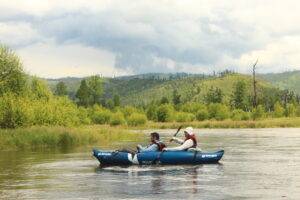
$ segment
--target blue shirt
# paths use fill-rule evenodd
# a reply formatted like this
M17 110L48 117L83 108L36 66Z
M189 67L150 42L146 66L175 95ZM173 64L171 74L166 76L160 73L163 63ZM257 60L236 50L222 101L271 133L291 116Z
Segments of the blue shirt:
M152 152L159 151L159 148L157 144L152 144L146 147L140 147L140 152ZM158 143L162 141L157 140L154 142Z

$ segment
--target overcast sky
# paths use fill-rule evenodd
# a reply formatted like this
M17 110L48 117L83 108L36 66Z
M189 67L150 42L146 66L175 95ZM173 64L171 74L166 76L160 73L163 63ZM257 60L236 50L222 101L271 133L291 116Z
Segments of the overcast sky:
M121 0L117 1L111 0L106 1L98 0L0 0L0 41L14 49L20 56L25 68L26 72L37 76L54 78L68 76L80 77L95 74L100 74L106 76L113 76L153 72L174 72L205 73L230 69L238 72L249 73L252 64L258 59L258 72L277 72L297 69L300 70L300 1L296 0L277 1L273 0L194 0L141 0L133 1Z

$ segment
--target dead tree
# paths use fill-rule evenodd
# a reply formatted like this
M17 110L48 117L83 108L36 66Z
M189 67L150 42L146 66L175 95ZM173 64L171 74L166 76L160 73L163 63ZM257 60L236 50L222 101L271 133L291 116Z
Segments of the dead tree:
M258 58L255 63L253 65L253 70L252 68L253 72L253 90L254 94L253 99L253 107L256 108L257 106L257 95L256 82L257 84L256 78L256 74L254 73L256 73L255 69L256 71L256 66L258 62Z

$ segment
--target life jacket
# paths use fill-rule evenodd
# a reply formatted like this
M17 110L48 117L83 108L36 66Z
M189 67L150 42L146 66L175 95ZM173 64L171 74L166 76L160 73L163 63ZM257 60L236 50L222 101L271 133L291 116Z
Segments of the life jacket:
M194 145L190 148L196 148L198 145L197 139L195 135L190 135L183 141L186 141L190 139L192 139L194 143Z
M160 141L156 140L154 141L149 145L156 144L158 147L158 151L162 151L162 149L166 147L166 145Z

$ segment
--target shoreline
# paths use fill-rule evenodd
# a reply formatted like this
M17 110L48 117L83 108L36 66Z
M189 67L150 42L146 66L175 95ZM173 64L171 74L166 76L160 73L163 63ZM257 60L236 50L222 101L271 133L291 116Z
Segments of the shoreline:
M12 129L0 129L0 151L10 150L31 149L36 149L48 147L57 147L82 146L94 144L104 144L112 142L135 141L145 136L143 130L156 129L176 129L181 125L184 127L191 126L195 129L247 129L280 128L300 128L300 117L293 118L280 118L259 120L255 121L251 120L243 121L238 121L226 120L222 121L172 122L149 122L144 125L138 126L132 126L122 125L118 126L100 125L87 125L75 127L63 127L59 126L49 127L32 127Z
M162 129L177 129L180 125L187 126L191 126L195 128L208 129L224 129L247 128L300 128L300 117L296 117L292 118L274 118L259 120L255 120L233 121L232 120L216 121L208 120L204 121L182 122L148 122L147 124L140 126L132 127L132 129L151 129L155 128Z

